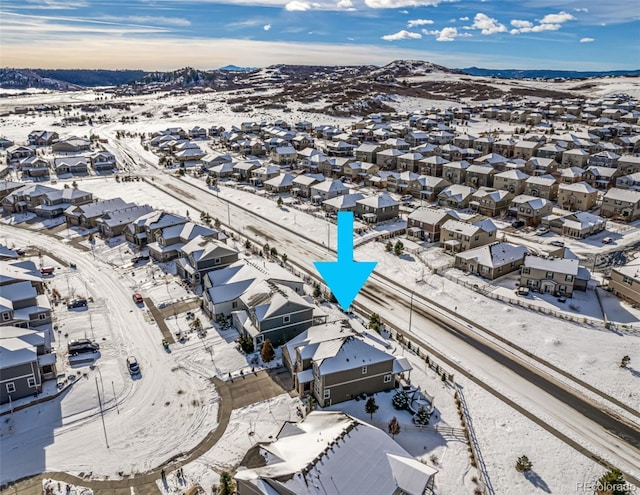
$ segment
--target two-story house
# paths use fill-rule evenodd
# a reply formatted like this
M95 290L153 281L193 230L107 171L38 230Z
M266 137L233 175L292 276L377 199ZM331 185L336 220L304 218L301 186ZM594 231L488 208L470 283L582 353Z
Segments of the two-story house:
M543 217L551 214L553 207L553 203L547 199L525 195L520 195L513 198L510 209L510 215L515 215L518 220L524 221L527 225L534 226L539 225Z
M528 251L527 247L501 242L497 242L464 251L456 254L454 264L455 268L492 280L517 270L521 266Z
M114 210L107 212L95 221L98 231L103 235L108 238L124 234L127 226L139 218L152 212L153 208L149 205L132 205L123 208Z
M450 162L443 164L442 173L442 177L448 181L452 184L465 184L466 180L466 171L469 167L470 163L465 160L457 161Z
M512 169L495 174L493 182L493 187L497 189L508 191L514 195L518 195L524 192L526 185L526 181L529 177L529 175L518 169Z
M437 242L440 238L441 227L447 220L461 220L456 210L426 207L420 207L408 215L407 226L408 236L420 240L425 240L428 242Z
M447 251L451 253L456 253L467 250L496 241L497 226L490 220L486 219L471 224L455 220L449 220L442 225L441 230L440 245Z
M583 211L588 211L595 207L598 195L597 190L584 181L572 184L560 184L558 190L558 205L563 208L572 211L580 210Z
M640 304L640 258L637 258L622 266L613 266L611 272L611 279L609 282L609 287L617 296L636 304Z
M640 191L615 188L611 188L603 197L600 213L601 216L617 219L630 222L640 218Z
M156 242L160 234L163 229L171 226L186 224L189 220L185 217L172 214L162 211L153 211L137 218L129 224L124 231L127 242L134 244L139 247L145 246L149 243Z
M468 207L471 197L476 190L475 188L464 185L453 184L453 185L447 187L440 192L437 196L439 205L445 207L459 209Z
M210 271L222 269L238 261L239 252L213 236L198 235L187 242L180 248L179 253L180 258L176 262L177 273L183 279L187 280L193 285L199 284L202 280L204 275Z
M541 293L572 297L574 290L580 287L586 288L586 284L584 278L588 281L590 277L587 270L579 266L579 259L553 258L546 258L530 255L528 255L520 268L520 279L519 283L520 287L527 287ZM583 283L578 283L579 275Z
M506 190L497 190L497 189L481 187L476 192L472 194L469 206L474 210L479 212L480 214L492 217L505 213L509 208L514 197L514 194Z
M68 226L80 226L84 228L93 228L97 226L97 220L106 214L111 211L123 209L129 207L134 206L134 203L127 203L121 198L114 198L106 200L87 204L68 207L64 212L65 219Z
M166 262L176 258L180 255L181 251L185 244L197 237L208 237L222 241L227 238L224 234L220 232L205 226L196 224L190 221L188 221L182 224L178 224L165 227L156 231L154 235L155 241L147 243L149 250L149 255L158 262Z
M376 223L397 218L399 214L399 203L387 193L383 193L374 196L366 197L357 201L356 202L355 216L363 220L368 223Z

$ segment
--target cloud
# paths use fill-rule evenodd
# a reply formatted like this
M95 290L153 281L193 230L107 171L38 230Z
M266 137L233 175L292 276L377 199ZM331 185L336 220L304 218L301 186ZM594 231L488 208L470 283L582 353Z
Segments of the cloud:
M307 2L305 2L297 0L293 0L285 5L285 9L288 11L306 11L311 9L311 5Z
M437 41L443 42L448 41L454 41L457 36L458 36L458 32L456 28L454 27L444 27L440 32L436 40Z
M18 8L38 10L70 10L87 7L88 3L82 0L73 1L61 0L28 0L19 6ZM15 6L11 7L15 9Z
M415 19L413 20L409 20L406 25L410 28L412 28L418 26L426 25L430 25L434 23L434 21L429 19Z
M483 13L477 13L474 18L474 21L471 27L473 29L479 29L483 35L490 35L502 32L507 32L507 27L500 23L495 19L489 17Z
M586 38L581 38L579 41L579 43L587 43L594 42L595 40L594 38L584 37Z
M351 0L341 0L335 5L340 9L351 9L353 8L353 4Z
M271 28L271 24L267 24L263 26L263 28L265 31L269 31Z
M371 8L383 9L388 8L392 9L395 8L411 7L430 6L436 7L441 3L459 1L457 0L365 0L366 5Z
M469 21L469 17L467 16L463 16L465 17L461 17L457 20L463 21L461 22L465 22Z
M402 10L398 12L405 15L409 14L410 13L406 10Z
M525 29L533 27L533 25L530 21L524 20L516 20L518 19L510 21L512 22L509 23L516 28L521 29Z
M556 14L547 14L540 20L540 24L561 24L568 21L577 19L573 15L563 11Z
M587 8L574 8L575 13L576 12L580 12L587 13L589 12L589 9Z
M388 41L395 41L407 39L418 39L422 38L421 34L404 30L402 30L393 34L382 36L381 39Z
M187 19L175 17L153 16L119 16L106 15L93 18L95 20L123 23L123 22L141 24L154 24L170 26L183 27L190 26L191 22Z

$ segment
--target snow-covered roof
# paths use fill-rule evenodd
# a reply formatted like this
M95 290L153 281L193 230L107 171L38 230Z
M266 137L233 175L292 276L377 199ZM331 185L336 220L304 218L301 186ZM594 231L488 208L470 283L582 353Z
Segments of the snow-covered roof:
M354 208L357 201L363 199L364 195L361 193L350 194L340 195L334 198L323 201L323 204L332 208L339 210L350 208Z
M640 202L640 191L631 190L616 188L612 188L605 194L604 198L609 199L618 200L631 203L635 203Z
M579 183L567 184L562 184L559 186L559 190L562 190L589 194L596 193L596 189L591 186L585 182L577 182Z
M578 275L579 260L574 259L552 258L546 258L530 255L525 257L524 267L527 267L541 270L572 275Z
M251 483L260 494L280 493L284 490L299 495L319 495L327 493L326 484L318 480L330 480L331 493L359 495L404 493L408 495L422 495L437 470L414 459L383 431L340 412L313 411L302 421L296 424L288 423L283 427L275 442L257 447L265 457L266 466L249 469L240 468L236 474L236 479ZM268 480L272 488L281 488L274 492L261 480Z
M333 180L326 180L317 184L312 185L311 188L312 190L320 192L325 192L342 191L348 189L339 179L335 179Z
M294 177L291 173L285 173L274 177L264 182L264 186L283 187L287 187L292 185Z
M473 260L476 264L493 268L499 267L523 259L528 250L526 247L507 243L496 243L488 245L482 246L456 254L456 257L464 259L468 261Z
M356 203L359 204L372 207L378 209L388 207L400 206L398 205L400 204L387 193L372 196L358 200Z
M515 197L512 201L515 204L522 204L526 203L530 205L530 207L537 210L542 208L547 205L553 203L550 201L545 199L527 195L523 194Z
M437 224L439 222L443 219L448 217L459 220L460 218L458 214L455 210L424 207L420 207L409 214L409 219L425 223L431 225Z

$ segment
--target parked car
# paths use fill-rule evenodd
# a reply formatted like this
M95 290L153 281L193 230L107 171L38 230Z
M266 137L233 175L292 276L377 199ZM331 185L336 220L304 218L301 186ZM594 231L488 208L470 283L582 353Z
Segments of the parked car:
M549 243L549 244L553 246L560 247L564 247L564 245L565 245L563 241L555 240Z
M140 368L139 364L137 360L134 356L131 356L127 358L127 365L130 375L134 376L135 375L139 373L140 373Z
M542 235L548 233L550 230L551 229L547 226L542 225L538 227L536 231L537 233L537 235Z
M413 198L413 196L409 194L405 195L404 195L400 198L402 202L408 202L412 200Z
M79 308L87 307L87 299L81 298L70 301L68 305L68 309L72 309Z
M144 301L142 296L138 293L134 293L132 297L135 304L143 304Z
M99 344L89 339L78 339L69 341L68 346L68 353L74 356L78 354L83 353L94 352L92 353L98 352L99 348Z
M54 273L55 267L42 267L40 271L42 275L53 275Z
M523 220L516 220L512 222L511 226L514 228L520 228L524 226L525 225L525 221Z
M606 237L602 239L602 243L607 244L609 244L613 242L613 239L610 237Z

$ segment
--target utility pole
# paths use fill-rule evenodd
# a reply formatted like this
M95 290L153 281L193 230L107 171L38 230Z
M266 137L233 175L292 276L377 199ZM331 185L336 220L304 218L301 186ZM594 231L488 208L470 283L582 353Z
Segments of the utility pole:
M98 397L100 410L102 421L105 440L107 448L109 448L108 440L107 436L106 427L104 419L104 414L102 406L102 403L100 395L100 391L99 389L97 376L95 376L95 380Z
M119 413L119 407L117 398L115 390L115 388L113 380L112 381L112 388L114 396L114 398L116 405L118 415Z
M230 216L230 204L231 203L227 202L227 209L228 217L228 221L227 226L228 224L229 228L231 227Z
M413 300L414 295L414 291L412 289L411 293L410 304L409 326L408 329L408 333L411 333L412 320Z

